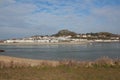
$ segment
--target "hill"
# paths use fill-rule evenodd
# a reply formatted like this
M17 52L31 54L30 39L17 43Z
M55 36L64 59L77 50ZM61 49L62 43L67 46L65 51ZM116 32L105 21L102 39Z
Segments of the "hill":
M77 35L77 33L70 31L66 29L62 30L61 29L58 33L53 35L54 36L72 36L72 37Z

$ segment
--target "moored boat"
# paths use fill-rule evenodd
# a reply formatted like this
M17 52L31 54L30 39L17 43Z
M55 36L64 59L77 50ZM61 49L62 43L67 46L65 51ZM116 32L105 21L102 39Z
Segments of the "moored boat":
M5 50L0 50L0 52L5 52Z

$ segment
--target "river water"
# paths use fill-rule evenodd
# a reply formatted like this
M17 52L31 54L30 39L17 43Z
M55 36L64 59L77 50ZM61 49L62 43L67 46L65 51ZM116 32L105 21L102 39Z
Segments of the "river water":
M63 60L65 59L72 60L70 59L75 60L94 60L101 57L106 56L110 57L111 58L120 58L120 43L94 43L90 44L79 45L73 44L67 44L51 45L36 45L32 46L28 45L23 45L25 46L21 45L22 46L18 45L14 46L10 45L1 45L0 48L1 49L5 50L5 52L1 52L0 55L10 56L24 58L36 59L49 60Z

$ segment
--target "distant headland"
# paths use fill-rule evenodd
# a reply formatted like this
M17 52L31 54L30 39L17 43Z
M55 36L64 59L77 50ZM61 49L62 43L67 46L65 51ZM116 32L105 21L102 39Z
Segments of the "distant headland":
M119 34L115 34L107 32L100 32L94 33L90 32L92 33L88 33L82 34L83 33L78 33L65 29L63 30L58 31L58 33L52 35L48 35L42 36L44 35L35 35L30 37L22 38L17 38L2 40L0 40L0 43L43 43L47 44L54 43L64 43L62 44L67 43L74 43L78 44L76 43L92 42L120 42L120 36Z

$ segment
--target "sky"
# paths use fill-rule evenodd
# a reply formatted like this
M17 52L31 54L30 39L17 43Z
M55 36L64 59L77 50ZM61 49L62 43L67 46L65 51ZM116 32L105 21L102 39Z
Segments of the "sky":
M109 32L117 34L120 34L120 0L0 0L0 39L18 38L36 35L49 35L57 33L59 30L66 29L79 33L98 32Z

